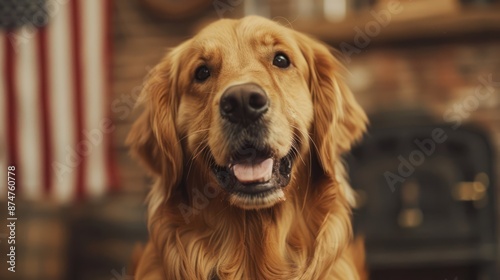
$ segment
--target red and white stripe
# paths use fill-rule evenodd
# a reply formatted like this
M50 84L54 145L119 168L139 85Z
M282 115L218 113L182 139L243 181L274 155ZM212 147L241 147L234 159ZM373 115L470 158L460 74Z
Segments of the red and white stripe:
M6 128L8 113L7 108L7 86L5 82L5 73L6 63L4 59L6 51L5 46L5 32L0 30L0 58L4 61L0 67L0 104L2 104L0 114L0 183L0 200L6 199L7 193L6 185L7 179L7 160L10 156L7 150L7 126Z
M111 143L112 132L101 125L110 118L110 77L109 73L110 19L110 0L50 0L51 11L48 25L37 30L26 26L9 32L0 31L0 115L0 180L6 182L6 169L8 165L16 165L18 196L29 199L48 198L63 202L67 202L88 196L99 196L116 185ZM6 183L0 183L0 199L6 197Z

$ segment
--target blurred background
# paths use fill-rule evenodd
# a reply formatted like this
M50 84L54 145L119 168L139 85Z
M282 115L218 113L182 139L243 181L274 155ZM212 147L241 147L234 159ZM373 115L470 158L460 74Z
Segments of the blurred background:
M484 0L183 0L0 0L0 221L0 279L110 279L117 280L134 279L127 273L134 245L147 239L144 200L152 181L128 154L124 141L131 124L138 114L133 108L144 78L169 48L190 37L207 23L222 18L238 18L245 15L258 14L318 38L336 48L338 56L350 70L349 83L357 99L369 115L371 122L369 134L345 159L350 166L351 182L357 193L357 206L354 212L355 230L366 237L368 265L373 279L500 280L499 236L500 114L500 1ZM7 218L15 218L15 273L7 271L12 235ZM15 191L9 194L8 166L15 166ZM15 208L8 209L7 202L15 202Z

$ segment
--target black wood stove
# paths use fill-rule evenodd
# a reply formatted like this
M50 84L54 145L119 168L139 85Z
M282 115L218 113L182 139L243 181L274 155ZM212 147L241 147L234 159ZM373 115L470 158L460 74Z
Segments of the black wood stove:
M498 280L498 237L495 213L495 199L493 163L494 153L485 133L473 126L455 126L437 123L421 115L406 117L399 115L389 114L372 117L371 129L360 145L356 147L348 158L352 186L357 190L357 208L354 212L355 228L357 232L366 235L367 260L371 270L371 279L440 280Z

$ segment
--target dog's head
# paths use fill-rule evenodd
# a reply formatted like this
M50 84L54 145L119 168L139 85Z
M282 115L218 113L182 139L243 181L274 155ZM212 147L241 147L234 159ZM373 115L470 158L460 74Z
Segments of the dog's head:
M310 152L321 169L319 174L333 178L335 162L365 130L366 117L340 76L343 68L326 46L302 34L260 17L247 17L240 20L220 20L208 26L194 37L170 51L152 73L144 88L141 99L147 109L134 125L128 139L134 153L138 155L151 171L164 179L165 195L166 200L174 188L181 187L190 166L194 164L210 171L210 177L224 192L232 204L245 209L257 209L270 207L285 199L285 189L298 170L293 164L307 161ZM202 176L192 173L188 176Z

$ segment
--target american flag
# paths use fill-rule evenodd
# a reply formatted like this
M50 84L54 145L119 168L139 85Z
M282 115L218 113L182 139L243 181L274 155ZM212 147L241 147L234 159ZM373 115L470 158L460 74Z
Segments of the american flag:
M116 184L112 152L112 135L114 126L111 120L110 99L110 50L111 34L110 30L111 0L0 0L0 201L7 197L7 166L15 165L16 169L16 197L28 199L47 199L62 202L68 202L85 197L102 195Z

